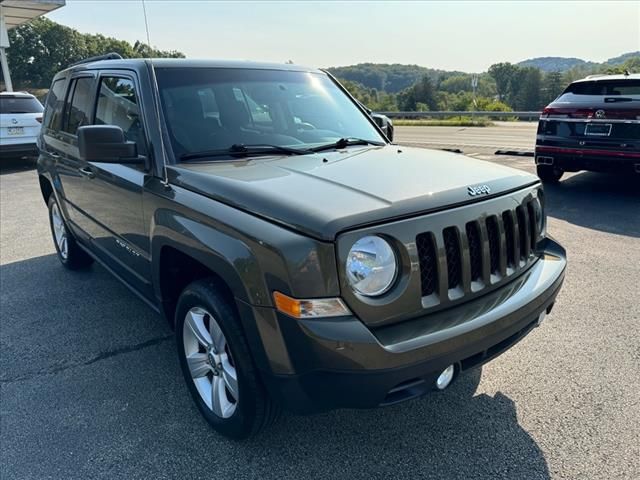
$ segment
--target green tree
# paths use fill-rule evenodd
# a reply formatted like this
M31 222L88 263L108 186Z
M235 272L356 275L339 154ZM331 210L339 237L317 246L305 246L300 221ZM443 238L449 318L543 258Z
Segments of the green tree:
M134 46L125 41L101 35L83 34L74 29L59 24L44 17L43 16L9 31L11 47L7 50L8 58L16 88L49 88L52 77L59 71L73 63L88 57L111 52L116 52L126 58L144 57L148 56L159 57L185 57L182 53L175 51L160 51L138 41Z
M512 84L512 81L518 70L518 67L508 62L491 65L488 71L489 75L495 80L497 96L499 100L505 100L511 93L510 88Z
M509 101L508 103L517 110L536 110L542 108L542 99L541 95L542 77L541 72L538 68L532 67L527 67L523 68L517 68L511 79Z
M565 87L565 84L562 77L562 73L555 71L557 72L549 72L546 76L544 80L544 85L542 95L543 99L543 103L548 104L550 103L561 94Z
M401 110L414 111L418 109L418 104L421 104L419 108L431 110L437 110L438 106L435 89L431 78L426 74L419 82L398 94L398 105Z

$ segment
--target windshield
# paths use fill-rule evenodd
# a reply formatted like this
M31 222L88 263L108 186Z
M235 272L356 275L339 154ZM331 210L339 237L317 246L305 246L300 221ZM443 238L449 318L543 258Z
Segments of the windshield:
M43 111L43 107L37 99L32 97L20 96L0 95L0 113L5 114L35 113L40 113Z
M325 74L293 71L217 68L156 68L161 101L173 148L177 158L184 158L195 153L230 149L239 145L267 145L305 150L349 138L355 138L377 143L385 141L361 111Z

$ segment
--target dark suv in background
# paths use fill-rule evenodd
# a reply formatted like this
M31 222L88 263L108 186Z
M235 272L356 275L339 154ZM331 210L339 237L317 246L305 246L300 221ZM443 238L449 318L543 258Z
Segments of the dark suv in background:
M565 251L545 232L544 193L538 178L525 172L451 153L391 145L372 117L327 72L293 65L187 60L124 60L111 57L78 64L55 75L46 103L38 164L41 191L48 207L54 244L61 263L72 270L100 262L157 312L164 314L176 334L177 353L188 388L201 413L219 432L232 437L247 437L274 420L282 407L304 414L336 408L363 408L389 405L447 388L461 372L484 364L516 344L550 312L565 276ZM101 292L83 291L77 302Z
M599 172L614 172L632 174L640 174L640 74L625 74L623 75L596 75L571 83L561 95L544 109L539 122L535 152L538 176L545 182L558 182L565 171L589 170Z

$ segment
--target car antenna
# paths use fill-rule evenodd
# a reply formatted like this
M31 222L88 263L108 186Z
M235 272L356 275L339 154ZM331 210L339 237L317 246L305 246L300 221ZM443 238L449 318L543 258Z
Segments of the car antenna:
M142 4L145 26L147 40L147 44L149 49L149 55L148 59L150 66L152 85L154 90L153 94L154 102L154 107L156 115L156 119L160 136L160 144L162 157L163 175L162 183L166 189L170 189L166 159L166 149L164 143L164 138L161 125L161 121L159 97L159 89L152 58L151 51L151 45L150 36L147 17L145 0L141 0Z

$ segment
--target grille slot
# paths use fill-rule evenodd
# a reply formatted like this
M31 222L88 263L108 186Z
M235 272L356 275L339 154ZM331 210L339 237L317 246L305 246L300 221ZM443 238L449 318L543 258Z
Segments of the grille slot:
M490 263L490 271L495 274L499 272L500 262L500 233L497 218L494 216L486 218L486 224L489 243Z
M462 271L460 243L456 227L449 227L444 229L443 234L447 262L448 284L448 288L451 289L455 288L461 284Z
M520 258L524 260L528 259L529 253L529 227L527 219L527 215L525 209L521 206L516 207L516 214L518 222L519 237L520 243Z
M525 269L536 258L532 254L536 247L537 229L537 216L542 214L537 198L527 197L523 202L510 208L506 205L494 214L481 213L477 218L468 218L458 224L442 227L441 233L434 231L419 233L416 237L416 245L420 268L422 297L431 297L423 302L424 308L456 301L466 296L480 292Z
M537 231L536 212L535 208L534 201L532 201L527 204L527 208L529 220L530 242L531 250L535 250L536 246L536 238L538 233Z
M435 243L432 233L421 233L416 239L416 243L420 264L422 288L422 296L427 296L432 294L436 291L437 281L437 257Z
M515 249L515 227L513 217L511 211L506 211L502 213L503 222L503 226L505 233L506 249L507 259L507 266L513 268L516 266Z
M470 222L466 224L466 232L469 249L471 281L476 281L481 279L482 275L482 251L481 236L479 226L477 222Z

